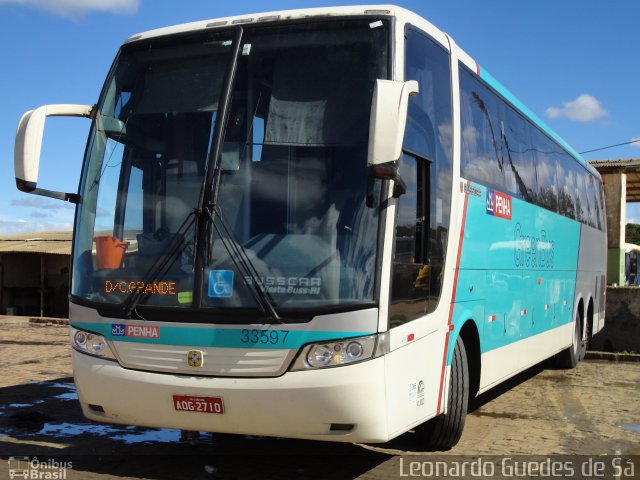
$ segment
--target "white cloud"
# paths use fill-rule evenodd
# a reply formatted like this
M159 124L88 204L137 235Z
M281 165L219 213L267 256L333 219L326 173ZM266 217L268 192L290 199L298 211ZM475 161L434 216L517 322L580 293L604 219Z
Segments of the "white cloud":
M17 220L0 220L0 235L8 235L46 231L70 231L74 228L72 222L31 221L27 221L23 219L19 219Z
M634 143L630 143L630 146L633 147L640 148L640 137L635 137L630 139L630 142L636 142Z
M10 203L12 206L31 207L39 209L48 210L71 210L76 207L72 204L60 201L55 202L53 201L49 201L40 197L26 197L28 198L12 199Z
M561 117L565 117L574 121L585 122L589 122L608 115L607 110L603 108L600 101L591 95L587 94L582 94L574 100L563 102L562 108L554 107L550 107L545 111L548 117L553 119Z
M131 14L137 12L139 5L139 0L0 0L0 5L6 5L11 4L35 8L48 11L66 18L76 18L90 12L106 12L122 14Z

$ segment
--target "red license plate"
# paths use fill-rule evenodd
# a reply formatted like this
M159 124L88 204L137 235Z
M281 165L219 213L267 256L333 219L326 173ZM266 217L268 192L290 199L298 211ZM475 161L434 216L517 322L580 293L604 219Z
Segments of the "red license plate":
M184 396L173 395L173 400L175 411L182 411L197 412L219 414L224 414L224 406L222 398L218 397L185 396Z

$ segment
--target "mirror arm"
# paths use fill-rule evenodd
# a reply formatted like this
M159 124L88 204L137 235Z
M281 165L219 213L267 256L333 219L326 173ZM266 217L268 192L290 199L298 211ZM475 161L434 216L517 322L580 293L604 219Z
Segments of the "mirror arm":
M26 193L39 195L69 202L75 204L80 203L81 198L79 194L62 192L55 191L39 188L37 188L35 183L16 178L16 185L19 190Z
M407 192L407 185L403 178L402 177L398 172L394 178L394 183L393 198L397 198L403 195Z
M407 189L406 183L400 174L397 162L394 161L388 162L369 166L371 177L386 180L394 180L393 197L396 198L406 193Z

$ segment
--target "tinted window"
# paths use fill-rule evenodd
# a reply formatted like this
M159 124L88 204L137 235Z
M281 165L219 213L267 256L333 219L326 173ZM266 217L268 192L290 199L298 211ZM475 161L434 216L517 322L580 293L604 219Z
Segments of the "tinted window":
M448 53L426 35L409 27L406 32L405 80L416 80L421 88L419 94L410 98L406 133L403 146L406 152L401 161L400 168L408 187L407 193L400 197L398 206L390 321L391 327L418 317L435 309L441 292L440 280L444 262L446 241L450 212L452 172L452 124L450 62Z
M583 223L589 224L589 208L588 197L586 187L586 182L587 172L582 166L573 161L569 158L574 168L576 183L575 187L576 197L576 215L578 220Z
M503 164L505 168L505 181L506 189L511 193L520 197L529 202L535 202L538 192L535 166L532 151L530 147L529 123L513 110L505 105L502 109L501 132L503 144Z
M585 177L585 181L587 197L588 202L589 224L593 227L597 227L597 210L595 198L596 192L594 188L594 183L593 178L588 172Z
M604 215L603 204L601 194L600 182L596 177L591 177L592 185L591 193L592 193L594 197L596 224L596 228L603 230L604 228Z
M461 129L461 177L489 186L502 189L526 201L600 229L604 229L604 213L599 181L592 177L578 160L569 154L539 128L523 116L498 94L481 82L474 73L461 65L460 73Z
M573 161L571 157L559 155L557 166L559 184L558 207L558 212L563 215L573 219L577 219L576 208L576 176L573 167Z
M562 177L558 175L556 168L559 156L553 146L548 144L548 138L537 130L531 129L531 151L536 166L537 188L537 204L542 207L554 211L558 211L559 197L558 188L560 184L557 179Z
M500 125L497 115L496 96L474 78L466 70L460 70L461 124L462 145L461 158L461 171L464 178L486 185L504 189L504 176L500 140Z

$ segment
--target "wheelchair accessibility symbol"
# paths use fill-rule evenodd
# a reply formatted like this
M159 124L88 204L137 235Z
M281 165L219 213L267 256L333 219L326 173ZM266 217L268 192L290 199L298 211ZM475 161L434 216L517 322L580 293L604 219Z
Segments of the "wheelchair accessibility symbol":
M233 292L233 284L234 272L230 270L212 270L209 275L208 296L211 298L227 298L232 296Z

